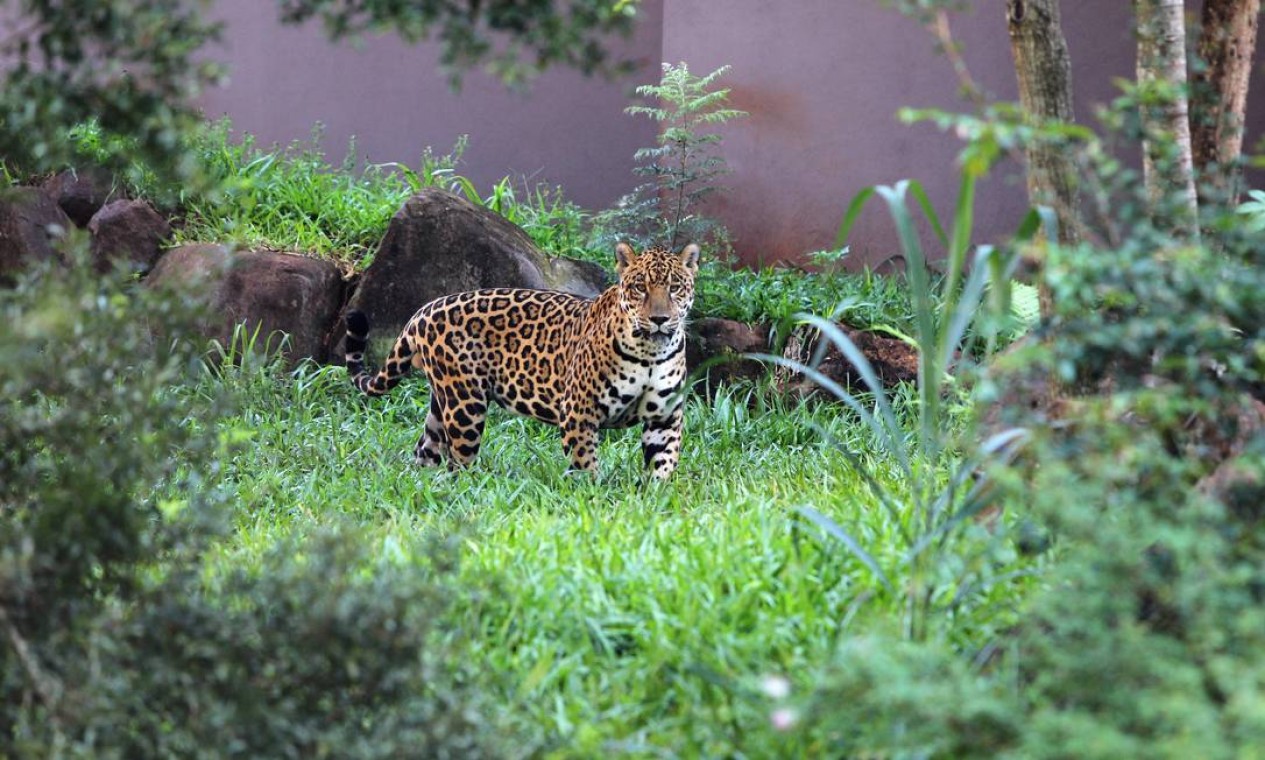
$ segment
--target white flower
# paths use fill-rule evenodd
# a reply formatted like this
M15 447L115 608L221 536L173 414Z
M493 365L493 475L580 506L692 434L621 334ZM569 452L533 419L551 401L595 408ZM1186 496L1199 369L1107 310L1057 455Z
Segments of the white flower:
M784 677L777 675L768 675L763 678L761 682L761 688L764 693L771 698L779 700L786 698L790 694L791 688L790 682Z

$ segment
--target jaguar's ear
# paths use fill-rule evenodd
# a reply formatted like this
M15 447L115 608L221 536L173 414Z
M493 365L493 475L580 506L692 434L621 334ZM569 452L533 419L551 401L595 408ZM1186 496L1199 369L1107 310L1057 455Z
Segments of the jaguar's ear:
M630 265L637 258L637 254L631 246L625 242L621 242L616 245L617 274L622 275L624 269Z
M680 254L680 259L685 266L692 271L696 271L699 263L700 249L698 245L691 243L683 248Z

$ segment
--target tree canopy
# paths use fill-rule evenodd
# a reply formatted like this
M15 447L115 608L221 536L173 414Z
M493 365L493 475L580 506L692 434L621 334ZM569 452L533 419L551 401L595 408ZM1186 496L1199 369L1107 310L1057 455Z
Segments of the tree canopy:
M193 168L182 149L185 136L201 121L192 103L202 89L219 81L225 70L198 51L220 35L221 26L203 18L207 0L0 0L0 61L6 62L0 99L0 152L6 170L32 173L62 168L74 158L72 127L94 120L113 154L141 160L167 177L191 179ZM442 65L456 82L461 73L481 63L507 82L520 82L551 66L564 65L589 73L621 69L605 42L610 36L632 32L639 0L424 0L404 4L391 0L278 0L280 19L287 24L319 20L334 40L391 30L410 43L430 39L440 43Z

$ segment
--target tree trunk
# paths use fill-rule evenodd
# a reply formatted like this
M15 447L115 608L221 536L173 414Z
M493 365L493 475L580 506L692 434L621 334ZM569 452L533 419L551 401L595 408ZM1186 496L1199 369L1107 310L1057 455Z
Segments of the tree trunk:
M1192 95L1191 136L1194 167L1203 183L1199 189L1201 203L1213 200L1237 204L1240 190L1239 183L1244 120L1249 81L1255 49L1261 0L1205 0L1202 8L1200 36L1197 45L1197 54L1205 67L1195 77Z
M1137 59L1137 80L1143 96L1143 164L1144 182L1154 216L1175 234L1192 240L1198 237L1198 211L1194 177L1188 108L1184 10L1182 0L1135 0L1138 38Z
M1058 0L1006 0L1008 25L1021 105L1029 121L1037 124L1054 120L1070 123L1074 122L1070 60L1065 39L1062 33ZM1059 222L1059 244L1074 244L1079 241L1079 196L1074 165L1068 152L1058 146L1036 142L1027 148L1027 187L1030 204L1051 206L1055 211ZM1052 312L1049 291L1042 283L1040 295L1042 317L1048 317Z

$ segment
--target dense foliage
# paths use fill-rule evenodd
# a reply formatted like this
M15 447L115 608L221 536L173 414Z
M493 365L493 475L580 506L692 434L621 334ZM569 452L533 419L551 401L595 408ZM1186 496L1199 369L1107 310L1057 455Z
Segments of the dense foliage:
M463 655L462 634L435 635L437 623L451 596L478 594L473 586L458 592L452 584L450 553L407 542L416 549L384 558L353 529L332 527L321 536L274 543L255 567L205 575L204 554L228 525L221 462L250 431L222 426L225 386L204 381L201 353L180 336L193 317L178 297L95 277L87 265L70 272L36 272L0 295L0 444L0 673L0 754L25 757L256 756L389 757L424 746L435 756L499 755L504 730L492 729L479 674Z
M202 48L218 37L219 26L202 18L208 0L16 0L0 5L6 29L0 39L0 57L7 61L0 95L0 172L41 172L61 169L74 155L66 129L94 119L105 135L113 169L125 168L138 156L163 177L184 184L204 184L186 144L201 122L193 103L202 88L221 79L222 67L207 58ZM625 64L613 61L607 43L615 34L629 35L636 21L636 0L568 0L564 3L491 0L401 2L374 0L349 4L327 0L285 0L279 4L280 20L291 24L319 18L332 39L391 29L409 43L432 38L440 44L442 62L456 82L461 72L484 62L505 81L518 81L552 65L566 65L586 72L618 70Z
M1103 252L1068 252L1050 273L1058 292L1067 295L1064 331L1049 348L1032 349L1044 360L1111 363L1115 391L1068 402L1055 427L1042 424L1023 406L1007 408L1008 416L1028 420L1034 437L1024 466L998 472L1006 510L1019 517L1018 545L1038 550L1051 546L1054 558L1045 568L1040 589L1025 604L1021 623L981 649L958 652L941 642L898 646L887 639L866 637L843 647L834 670L800 703L813 744L835 752L895 752L946 756L1113 757L1136 755L1238 757L1265 742L1265 722L1259 708L1265 690L1265 449L1262 448L1259 411L1242 395L1243 381L1259 384L1262 339L1259 315L1239 333L1231 325L1265 284L1259 254L1210 253L1190 248L1170 257L1117 255L1116 263L1131 262L1127 287L1090 261ZM1198 302L1198 318L1186 313L1183 326L1170 324L1178 297ZM1084 308L1088 303L1124 298L1124 309L1103 312ZM1157 361L1132 364L1114 359L1145 355ZM1150 302L1170 305L1152 312L1137 296L1146 293ZM1186 329L1180 352L1169 337ZM1222 373L1210 365L1222 358L1228 369ZM1258 418L1254 428L1241 429L1242 420Z
M425 0L403 3L392 0L365 0L352 4L336 0L280 0L283 21L297 22L320 17L332 39L388 29L410 42L432 37L442 42L442 62L454 75L483 61L503 79L515 81L552 65L566 65L587 73L620 67L611 63L610 37L631 32L639 0L566 0L562 2L523 2L519 0Z
M798 403L761 384L688 400L682 470L667 486L642 482L635 433L610 433L599 479L568 477L553 430L494 411L479 466L461 472L419 471L404 458L426 413L424 380L377 401L355 395L340 369L303 366L290 374L256 361L214 367L182 334L197 320L175 298L79 268L33 272L0 301L0 756L550 756L1245 757L1265 746L1265 298L1265 257L1256 198L1237 210L1203 206L1202 244L1173 236L1169 204L1143 195L1137 176L1088 130L1024 123L991 108L971 117L939 119L969 137L962 193L949 234L931 220L949 262L947 278L930 277L906 200L910 182L873 191L892 207L909 272L906 281L835 273L733 272L710 263L699 277L699 314L786 321L802 310L888 328L923 348L916 387L833 389L845 404ZM98 3L52 25L43 49L12 36L19 63L0 145L12 170L57 167L78 149L106 162L125 154L134 190L169 201L183 216L180 234L319 252L361 267L398 201L424 184L447 187L523 225L546 250L609 261L609 246L589 240L589 219L554 189L520 189L507 180L481 193L455 171L460 152L408 166L333 167L309 145L273 151L230 141L226 125L184 143L189 123L178 103L215 71L190 65L188 55L214 34L179 2ZM623 26L634 3L570 2L562 27L546 3L282 3L289 18L320 16L337 36L396 24L409 39L439 33L455 65L491 54L496 34L515 34L546 63L597 64L593 33ZM1077 158L1089 204L1085 244L1061 249L1032 226L1002 249L970 248L972 182L1000 154L1035 139L1059 143ZM1018 252L1038 261L1054 307L1029 341L996 356L998 330L1006 329L1009 268ZM1127 147L1140 138L1137 91L1127 91L1105 122ZM86 50L107 40L147 80L87 69ZM171 172L210 177L217 188L170 189ZM931 20L946 2L903 0L895 5ZM23 1L20 13L44 20L69 5ZM702 91L680 90L682 104L723 105ZM824 319L806 321L846 348ZM669 163L650 169L675 182ZM668 143L644 156L672 157Z
M197 50L218 36L218 27L202 19L200 10L206 3L189 0L74 0L67 2L23 0L0 5L7 29L0 39L0 57L7 60L0 94L0 164L10 171L38 172L60 169L73 158L73 145L66 132L73 125L95 119L110 140L110 168L123 169L139 157L166 176L192 177L194 168L183 149L184 137L196 130L201 118L190 105L201 89L222 75L217 65L196 57Z
M978 648L948 635L909 643L873 630L845 643L815 687L773 705L813 749L827 754L1026 757L1249 756L1265 739L1260 703L1265 691L1265 606L1265 544L1260 540L1265 499L1265 310L1258 295L1265 286L1265 257L1259 235L1235 209L1205 207L1203 245L1184 240L1168 215L1171 204L1146 197L1137 177L1090 133L1055 128L1039 139L1061 140L1087 174L1082 178L1097 214L1085 222L1091 242L1066 248L1039 241L1021 245L1044 262L1042 277L1053 296L1054 311L1029 341L998 360L973 399L990 432L1002 425L1022 425L1028 440L1018 461L986 467L992 527L1022 554L1040 555L1040 581L1023 602L1019 623ZM1104 115L1108 134L1133 139L1138 128L1136 105L1128 95ZM972 119L970 158L1000 134L1018 135Z

